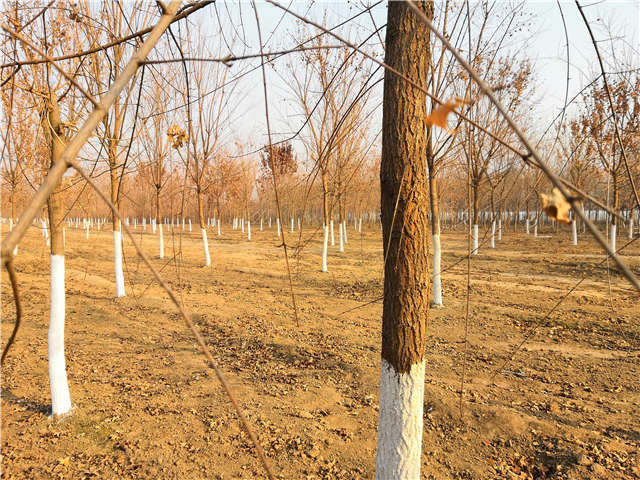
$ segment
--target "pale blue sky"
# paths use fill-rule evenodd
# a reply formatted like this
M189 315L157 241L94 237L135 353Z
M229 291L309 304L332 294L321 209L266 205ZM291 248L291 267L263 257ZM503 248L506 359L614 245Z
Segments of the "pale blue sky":
M557 1L525 1L525 11L534 14L534 21L526 35L529 39L528 46L523 53L533 60L538 81L536 90L535 131L542 132L563 106L567 74L565 34ZM638 52L640 21L640 2L628 1L581 2L598 40L605 40L608 36L605 25L611 25L619 46L623 40ZM570 69L569 74L569 99L577 94L598 69L596 58L587 30L574 1L561 1L569 38ZM237 110L235 129L240 139L258 144L266 143L266 132L261 73L259 69L242 79L243 100ZM296 20L266 2L257 2L262 28L263 40L268 40L265 51L275 51L292 45L291 32L296 29ZM230 35L236 32L246 38L247 46L237 42L232 52L237 55L258 52L255 16L249 2L228 2L228 9L218 4L218 16L228 19L230 14L234 21L228 22ZM300 119L292 116L287 87L272 70L268 69L271 124L276 140L299 125ZM333 25L353 15L361 9L362 2L296 2L282 3L298 13L321 23L323 14L327 12L326 25ZM361 37L372 32L374 23L379 27L386 22L386 2L372 9L372 18L368 15L361 16L353 26ZM259 64L257 59L231 67L234 73ZM210 6L207 12L202 14L197 21L207 23L215 13ZM602 42L599 46L604 50L608 43Z

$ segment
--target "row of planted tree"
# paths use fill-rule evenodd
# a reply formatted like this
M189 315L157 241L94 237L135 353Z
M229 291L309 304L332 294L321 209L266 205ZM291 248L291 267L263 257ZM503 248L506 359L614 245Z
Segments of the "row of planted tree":
M551 190L550 184L529 158L516 155L504 145L518 143L512 129L444 46L431 36L403 2L389 5L391 35L385 45L373 41L378 29L365 39L356 29L344 33L366 56L302 27L290 33L301 48L291 50L281 62L273 61L270 74L280 78L288 95L287 115L293 135L273 135L269 126L259 139L239 137L243 74L224 61L210 61L231 55L224 34L210 35L198 21L179 32L181 47L174 34L161 37L151 60L137 63L135 71L76 158L117 210L128 216L125 225L158 235L160 256L164 256L163 228L201 231L205 267L211 265L208 234L223 235L223 224L250 236L251 224L268 228L275 238L288 227L321 240L320 268L327 272L328 248L337 231L342 249L349 232L380 229L378 212L382 211L383 226L390 263L385 262L385 325L399 320L399 328L386 327L381 380L381 432L386 432L383 411L397 417L392 394L408 379L424 377L424 338L404 344L423 345L409 355L400 355L392 338L407 318L423 322L422 291L428 283L424 231L429 223L433 240L433 304L442 304L441 229L450 228L472 232L472 254L480 254L482 226L493 248L508 224L537 236L545 222L538 194ZM1 96L6 133L2 151L3 211L10 228L48 172L56 168L84 118L90 117L121 77L143 36L129 33L144 30L155 13L143 3L83 2L46 8L40 21L31 22L31 9L15 4L5 16L37 50L13 34L5 43ZM581 106L566 112L545 137L533 112L536 74L531 61L523 56L510 32L527 29L528 19L518 7L446 2L420 4L420 8L468 57L469 64L492 87L513 118L539 139L538 147L552 168L566 176L573 186L606 203L612 213L604 216L591 207L598 220L605 223L614 252L618 223L625 221L632 236L638 213L632 207L633 185L629 180L638 174L637 145L640 117L640 75L629 55L613 57L608 87L597 78L580 92ZM65 414L71 407L64 362L65 276L65 228L104 229L107 223L112 231L116 297L125 296L122 224L79 175L68 175L48 198L46 217L37 223L50 247L51 301L49 340L50 377L53 415ZM440 129L428 125L425 117L447 99L452 99L466 119ZM382 142L376 120L384 69L372 60L384 54L397 71L406 70L414 86L396 76L386 75ZM607 102L611 96L617 107L617 124L609 122ZM402 236L406 218L419 235ZM416 398L415 417L422 423L422 398ZM618 146L635 153L628 162ZM573 221L573 240L576 244L579 226ZM415 85L428 90L435 100L429 99ZM190 61L185 60L183 49L189 49Z

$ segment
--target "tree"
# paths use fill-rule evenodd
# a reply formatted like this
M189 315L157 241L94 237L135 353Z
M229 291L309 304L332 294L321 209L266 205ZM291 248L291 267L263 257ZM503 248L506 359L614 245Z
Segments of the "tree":
M327 259L329 233L333 226L333 205L330 201L331 196L335 191L335 185L330 184L330 175L332 166L341 152L346 153L346 146L353 143L360 134L361 122L366 116L361 116L369 96L367 87L372 78L364 58L358 57L350 49L336 49L326 48L326 38L317 35L311 43L315 49L301 53L301 62L304 67L291 63L287 63L287 83L290 87L296 103L305 119L305 130L307 134L303 140L314 169L319 172L322 188L323 230L323 244L321 264L321 271L328 272Z
M426 97L424 93L387 70L384 81L382 157L380 172L384 262L384 294L382 328L382 352L376 479L420 479L422 443L426 329L429 297L428 246L428 177L425 159L427 151L426 130ZM401 72L423 88L427 86L430 58L429 32L407 3L391 2L388 7L385 62ZM433 2L420 2L419 7L429 18L433 18Z
M624 168L623 153L617 140L615 130L615 126L610 119L610 111L606 87L596 83L583 97L585 104L578 120L579 124L580 134L588 136L598 159L603 168L610 178L613 210L618 215L620 208L620 198L621 184ZM609 90L616 113L620 138L623 148L628 149L634 145L640 128L640 75L636 74L628 78L620 77L614 81L609 80ZM617 215L610 215L610 245L612 250L616 251Z
M102 129L99 139L106 155L110 181L110 200L116 208L120 208L122 180L125 175L127 167L126 155L131 139L125 135L126 128L130 126L125 120L130 107L134 101L135 83L133 80L102 121ZM96 44L123 37L131 29L135 29L139 23L146 23L148 12L138 1L127 6L126 11L116 0L102 4L99 12L90 12L91 3L83 4L86 9L79 18L103 18L105 23L98 26L93 22L82 20L78 22L91 42ZM134 48L131 44L120 43L87 57L85 77L93 80L90 90L99 102L100 97L117 78ZM116 297L126 296L123 267L121 223L112 211L114 266L114 272L116 291Z

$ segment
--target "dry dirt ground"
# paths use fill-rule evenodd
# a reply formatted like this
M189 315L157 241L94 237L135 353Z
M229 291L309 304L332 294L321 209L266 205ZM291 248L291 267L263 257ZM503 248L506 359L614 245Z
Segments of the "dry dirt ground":
M494 251L484 245L471 262L470 308L463 403L459 402L465 351L466 236L460 232L443 233L444 308L430 310L424 420L423 477L430 479L640 479L640 299L613 268L609 272L597 247L582 234L580 247L571 247L567 230L543 232L552 238L535 238L508 229ZM91 478L246 479L263 477L263 472L227 398L172 304L135 256L128 239L125 244L128 297L114 300L111 232L92 233L88 242L80 230L67 230L67 306L66 351L70 387L74 409L72 415L54 424L49 418L49 392L47 372L48 254L40 231L33 227L20 247L16 263L25 310L22 329L2 372L2 477L8 479ZM328 274L319 272L320 235L292 258L293 281L300 314L300 326L294 322L283 259L274 231L254 232L252 243L227 226L220 240L210 231L213 266L203 269L200 236L179 231L166 241L168 258L182 246L179 261L157 259L157 239L136 233L201 329L258 436L279 479L370 479L374 475L380 354L382 253L379 228L369 227L363 236L349 229L350 241L343 255L331 248ZM4 269L2 273L2 336L4 345L14 325L15 311ZM624 257L640 275L640 240L624 250ZM548 318L546 314L583 275L587 277ZM505 366L526 335L530 338Z

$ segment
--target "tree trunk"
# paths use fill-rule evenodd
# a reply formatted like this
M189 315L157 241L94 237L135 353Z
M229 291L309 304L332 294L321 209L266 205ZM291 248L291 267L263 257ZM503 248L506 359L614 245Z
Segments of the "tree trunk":
M116 289L116 297L122 297L126 296L124 280L122 252L122 241L121 226L116 214L112 211L113 238L114 252L114 270ZM119 209L118 180L116 152L117 146L115 139L109 140L109 150L108 155L110 171L110 185L111 201L116 208Z
M203 247L205 260L205 267L211 266L211 261L210 254L208 246L208 241L207 234L204 221L202 192L199 185L198 185L196 189L197 195L198 213L203 243Z
M432 219L431 224L433 247L433 274L432 278L433 284L433 293L432 306L443 306L442 294L441 275L441 251L440 228L440 221L436 172L434 163L430 133L427 133L428 138L427 153L427 162L429 178L429 194L431 217Z
M477 256L479 247L478 226L479 207L478 186L477 182L472 183L473 205L473 213L472 236L472 254Z
M65 286L65 257L63 233L64 211L62 196L62 186L59 185L47 199L50 229L50 321L48 333L48 345L49 375L53 417L68 413L71 408L71 403L66 371L64 344L64 333L66 309ZM48 122L44 126L49 137L51 147L50 156L51 168L58 161L65 148L64 135L61 124L60 113L56 97L52 95L47 107Z
M429 294L428 247L428 178L425 162L427 147L425 135L426 99L424 93L412 87L392 73L386 72L384 81L382 158L380 171L383 242L385 264L383 316L382 321L382 353L376 479L420 479L423 422L424 360ZM429 36L428 31L405 2L389 2L388 9L385 62L402 72L418 84L426 88L430 57ZM423 2L418 5L429 17L433 17L433 4Z

